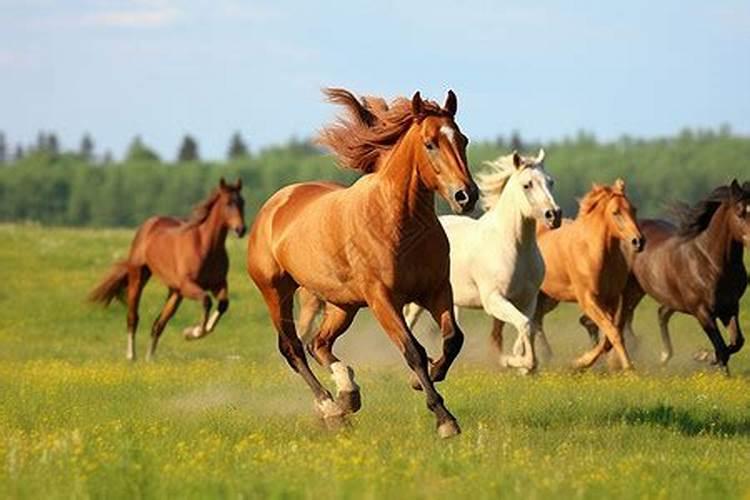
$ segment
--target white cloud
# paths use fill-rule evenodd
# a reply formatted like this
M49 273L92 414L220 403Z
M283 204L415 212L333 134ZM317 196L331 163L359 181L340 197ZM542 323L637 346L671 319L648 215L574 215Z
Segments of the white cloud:
M90 26L101 27L144 28L157 28L166 26L174 23L180 17L180 11L176 8L165 5L155 5L153 7L147 8L125 9L118 10L104 11L86 15L81 18L82 24Z

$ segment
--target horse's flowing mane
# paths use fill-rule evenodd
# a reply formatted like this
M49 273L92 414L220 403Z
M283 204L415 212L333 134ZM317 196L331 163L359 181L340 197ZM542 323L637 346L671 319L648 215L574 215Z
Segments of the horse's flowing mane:
M382 154L391 150L410 127L415 119L427 116L447 116L446 112L434 101L423 100L423 114L418 118L412 111L411 102L404 98L397 98L388 105L384 99L376 97L368 97L358 100L352 93L343 89L330 88L323 90L329 102L343 106L348 114L321 130L317 142L331 150L336 156L340 164L346 167L366 173L374 172L378 166L378 160Z
M594 184L592 188L579 202L579 216L591 213L602 201L607 200L614 196L624 196L624 191L621 189L614 189L610 186Z
M683 202L679 202L672 204L669 208L670 213L676 220L678 224L678 235L686 237L695 237L706 229L709 225L715 213L723 203L731 200L731 191L730 186L724 185L716 188L705 198L691 206ZM745 182L742 187L745 197L750 197L750 182Z
M492 161L487 161L483 164L488 168L476 175L476 182L481 192L480 202L484 211L489 211L497 204L509 179L516 170L516 168L513 162L514 153L502 156ZM534 158L528 157L522 157L522 164L521 168L527 168L534 164Z
M208 217L221 192L221 188L216 188L208 197L197 204L193 208L191 214L185 221L185 227L189 228L197 226L203 223Z

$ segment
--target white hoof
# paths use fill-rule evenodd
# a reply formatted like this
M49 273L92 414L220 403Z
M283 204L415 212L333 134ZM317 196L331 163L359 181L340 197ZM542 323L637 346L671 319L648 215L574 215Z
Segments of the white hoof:
M203 334L203 329L199 326L192 326L194 327L189 327L183 330L183 335L186 340L193 340L201 338Z
M344 410L331 399L326 398L325 400L315 402L318 411L324 419L340 418L345 414Z
M461 433L460 427L455 420L447 420L438 426L437 430L439 437L443 439L447 439L455 436Z

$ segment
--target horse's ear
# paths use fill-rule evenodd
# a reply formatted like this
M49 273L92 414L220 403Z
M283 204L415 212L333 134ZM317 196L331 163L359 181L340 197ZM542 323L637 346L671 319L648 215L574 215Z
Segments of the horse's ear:
M455 117L457 110L457 98L454 91L449 89L444 106L445 111L449 113L451 117Z
M238 177L235 185L235 189L239 191L242 187L242 178L240 177Z
M226 189L227 185L224 177L221 177L220 180L219 185L221 189Z
M521 157L519 153L515 150L514 150L512 154L512 158L514 167L518 169L521 167L523 162Z
M615 191L619 192L620 193L624 193L626 185L624 180L621 178L617 178L613 186Z
M540 148L538 155L535 161L535 163L539 164L543 163L544 160L546 155L545 150L542 148Z
M418 90L413 96L411 102L412 112L413 116L420 120L421 120L423 114L424 108L423 101L421 95Z
M730 196L733 201L738 201L742 199L744 194L743 190L736 178L733 180L730 186Z

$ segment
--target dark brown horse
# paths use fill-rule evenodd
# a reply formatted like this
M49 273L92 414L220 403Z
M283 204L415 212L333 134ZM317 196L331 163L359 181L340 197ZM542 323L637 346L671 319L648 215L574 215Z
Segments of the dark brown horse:
M455 320L449 274L449 244L435 214L434 193L438 192L457 213L471 211L479 194L467 167L466 150L467 140L453 120L457 109L456 96L450 91L444 107L422 99L419 93L385 107L380 100L370 99L371 109L345 90L328 90L327 95L334 102L345 106L350 116L323 130L321 142L331 148L343 165L367 173L350 187L327 182L312 182L290 185L275 193L258 212L248 240L248 273L265 298L272 322L278 334L279 350L293 370L301 375L314 394L316 405L326 419L340 420L345 413L360 409L359 388L353 379L353 371L332 353L334 342L347 330L359 309L367 306L401 352L426 394L428 408L436 414L439 434L445 438L457 434L460 429L433 384L444 379L462 344L464 337ZM293 295L300 286L325 302L325 316L309 347L314 358L331 372L338 390L337 401L310 370L303 345L296 334L293 313ZM404 304L415 301L430 311L441 327L444 338L443 354L428 371L427 353L410 332L402 313Z
M240 194L241 179L234 185L227 184L222 177L219 187L205 200L196 206L191 217L185 221L172 217L156 216L149 219L139 228L131 245L128 258L116 263L110 272L90 294L89 300L107 305L126 291L128 340L126 356L130 361L135 359L135 334L138 323L138 308L142 291L151 275L156 275L169 289L168 297L160 315L155 320L151 333L152 339L147 355L147 360L153 356L160 336L166 324L175 313L183 297L202 302L204 310L203 320L197 325L186 329L183 333L187 340L198 339L213 331L220 317L227 309L229 304L227 283L228 257L225 247L226 236L230 229L242 238L246 230L244 219L244 201ZM215 313L209 318L212 302L208 292L213 294L219 302Z
M741 186L735 179L730 185L716 188L709 196L692 207L677 204L674 211L679 221L678 227L663 220L641 220L640 225L648 244L642 253L630 256L632 271L624 292L619 322L631 333L634 310L646 293L659 303L658 316L663 349L661 359L664 364L672 357L672 345L667 322L676 311L695 316L713 345L713 352L701 351L695 355L697 360L707 360L725 369L730 356L740 350L745 342L739 322L739 302L747 286L747 274L743 261L743 246L750 248L750 181ZM717 319L729 329L729 346L725 343L717 326ZM580 321L594 336L597 332L585 316Z

